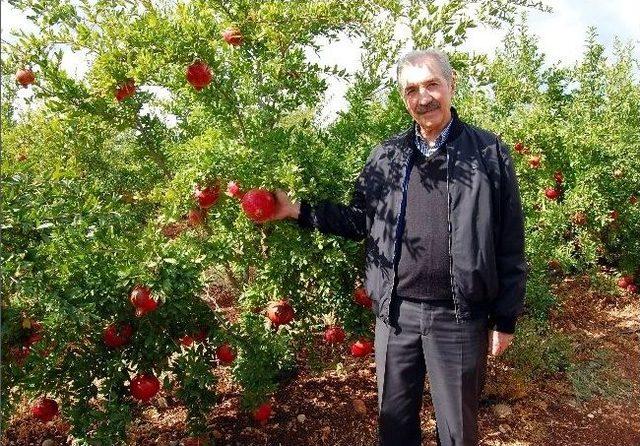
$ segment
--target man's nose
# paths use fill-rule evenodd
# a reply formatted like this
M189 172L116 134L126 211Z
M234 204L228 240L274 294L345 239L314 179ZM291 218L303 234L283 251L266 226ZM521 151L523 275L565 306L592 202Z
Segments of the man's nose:
M426 88L422 87L420 87L418 92L419 96L419 100L420 104L428 104L431 100L432 98L430 94Z

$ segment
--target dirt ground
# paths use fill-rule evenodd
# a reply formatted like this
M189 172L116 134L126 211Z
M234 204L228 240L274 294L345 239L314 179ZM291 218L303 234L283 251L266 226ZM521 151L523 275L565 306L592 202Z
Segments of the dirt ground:
M479 421L482 445L491 446L640 446L640 342L640 296L626 293L605 295L592 291L587 278L564 278L555 285L555 293L562 297L562 305L551 315L552 330L569 336L574 355L587 359L596 351L606 351L612 380L622 384L622 392L601 392L590 398L578 398L577 390L567 373L559 372L544 379L526 380L501 358L490 360L487 383L481 405ZM298 375L282 386L272 399L274 413L266 424L260 425L239 409L240 394L222 368L219 382L220 402L208 418L209 432L216 445L240 446L375 445L377 405L374 358L358 359L346 355L346 344L340 351L319 345L318 356L326 358L328 369L318 373L302 362ZM169 395L161 395L140 409L140 417L130 428L128 443L132 445L156 445L179 446L185 438L185 409ZM47 424L38 423L27 413L16 415L2 438L2 445L41 445L46 440L45 446L71 444L66 433L67 426L59 418ZM426 390L422 411L423 446L435 446L433 405ZM587 386L590 378L587 368Z

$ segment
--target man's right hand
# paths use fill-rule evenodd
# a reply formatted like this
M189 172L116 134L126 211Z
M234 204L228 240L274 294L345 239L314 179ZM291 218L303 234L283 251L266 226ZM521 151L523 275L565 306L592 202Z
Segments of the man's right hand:
M280 220L288 218L297 219L299 215L300 209L300 204L292 202L285 191L278 189L273 192L276 199L276 211L274 215L270 220Z

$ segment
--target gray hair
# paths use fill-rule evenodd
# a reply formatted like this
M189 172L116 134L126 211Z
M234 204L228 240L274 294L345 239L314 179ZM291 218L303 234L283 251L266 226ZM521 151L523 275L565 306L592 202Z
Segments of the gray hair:
M444 52L434 48L430 48L425 50L414 50L404 55L398 60L397 67L397 83L399 91L402 95L400 77L403 70L408 66L413 66L418 64L426 59L431 59L437 62L440 69L441 73L450 85L453 81L453 70L448 57Z

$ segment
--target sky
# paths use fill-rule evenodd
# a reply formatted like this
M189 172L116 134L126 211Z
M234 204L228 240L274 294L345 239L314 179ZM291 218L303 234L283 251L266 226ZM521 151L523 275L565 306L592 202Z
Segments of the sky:
M544 3L553 8L551 14L532 10L528 14L529 30L539 37L538 44L549 64L557 62L570 65L579 60L584 51L585 39L588 27L593 26L597 29L599 42L605 46L605 54L611 56L616 36L624 42L632 42L635 46L634 57L640 61L640 8L635 0L548 0ZM337 65L352 73L359 67L360 51L358 44L347 39L342 39L323 47L317 55L312 52L308 52L308 57L325 65ZM507 31L482 28L477 28L470 31L468 41L464 44L463 49L491 56ZM328 78L329 87L323 111L322 120L330 120L336 112L346 106L343 96L346 89L346 83ZM13 8L5 0L1 0L0 23L2 38L9 41L11 30L28 27L29 23ZM82 56L68 52L63 59L63 66L73 76L82 76L88 67ZM22 97L28 95L29 91L20 91Z

